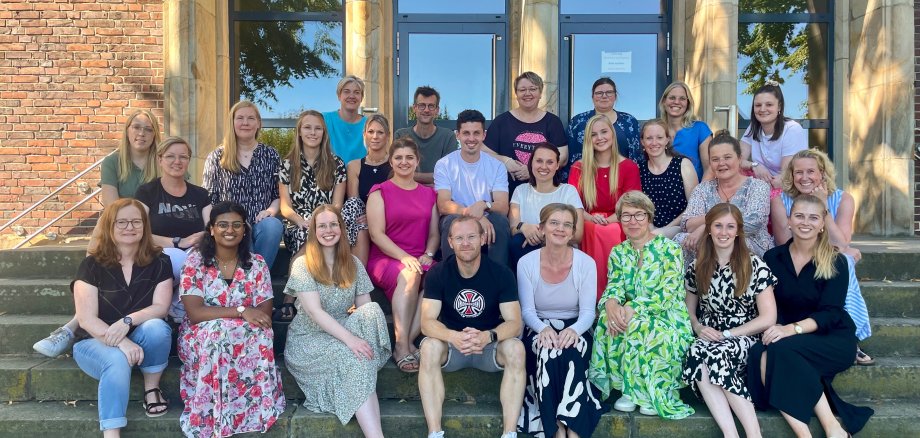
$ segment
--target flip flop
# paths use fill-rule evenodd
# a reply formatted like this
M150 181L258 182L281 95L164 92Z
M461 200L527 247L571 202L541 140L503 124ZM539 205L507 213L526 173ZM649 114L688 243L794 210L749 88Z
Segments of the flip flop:
M401 359L395 360L397 366L402 372L411 374L419 372L418 365L419 363L417 359L414 355L410 353L405 356ZM410 368L411 365L415 365L415 368Z
M168 412L169 403L167 399L160 388L154 388L144 392L143 407L147 417L155 418L164 415ZM146 399L147 395L154 392L157 401L148 403ZM165 408L161 411L158 411L157 408ZM161 402L158 400L164 400Z
M861 366L870 366L875 365L876 362L874 358L873 358L863 351L857 346L856 358L854 364Z
M284 303L274 311L273 319L278 322L289 322L293 320L297 313L294 303Z

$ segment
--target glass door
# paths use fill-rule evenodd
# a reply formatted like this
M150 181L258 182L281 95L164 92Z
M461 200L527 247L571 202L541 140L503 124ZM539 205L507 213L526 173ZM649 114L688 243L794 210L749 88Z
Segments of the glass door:
M507 59L504 34L506 25L499 23L434 23L400 22L397 30L396 93L394 124L395 129L414 125L413 95L417 87L424 85L432 87L440 93L440 113L436 121L438 125L454 130L457 114L466 109L476 109L483 113L488 122L505 109L503 104L506 100Z
M560 101L569 105L561 105L561 117L566 120L577 114L593 109L591 86L600 77L610 77L617 85L618 97L614 108L631 114L641 121L657 117L657 101L670 79L669 48L668 36L664 23L588 23L572 22L561 24L561 54L560 83L566 85L560 88Z

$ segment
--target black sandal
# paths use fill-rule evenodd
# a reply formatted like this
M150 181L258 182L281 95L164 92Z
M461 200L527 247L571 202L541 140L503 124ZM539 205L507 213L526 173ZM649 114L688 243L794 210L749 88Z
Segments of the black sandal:
M293 320L297 313L294 303L283 303L279 308L275 309L273 319L278 322L289 322Z
M162 416L168 412L169 402L160 388L155 388L145 391L143 401L143 407L147 417L153 418ZM147 401L147 394L155 393L157 401L149 403ZM162 407L162 411L156 410ZM161 402L158 400L164 400Z

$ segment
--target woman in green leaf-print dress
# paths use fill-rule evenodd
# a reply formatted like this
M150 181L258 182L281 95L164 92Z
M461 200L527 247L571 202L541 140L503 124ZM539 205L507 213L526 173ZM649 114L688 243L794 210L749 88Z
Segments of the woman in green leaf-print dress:
M689 316L684 302L683 263L680 245L663 236L651 234L654 206L647 196L637 191L631 191L620 198L616 212L628 240L612 249L608 265L608 285L598 305L599 320L594 335L594 344L588 378L601 390L603 398L609 397L612 388L624 393L614 406L618 411L633 411L638 405L641 415L657 415L669 419L680 419L693 414L694 410L680 399L678 389L684 385L681 380L682 361L693 339Z

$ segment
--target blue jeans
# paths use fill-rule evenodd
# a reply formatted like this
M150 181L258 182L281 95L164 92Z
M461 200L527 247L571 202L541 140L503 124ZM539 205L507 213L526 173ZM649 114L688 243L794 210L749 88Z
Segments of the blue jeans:
M126 412L128 401L132 367L128 363L125 354L116 347L110 347L96 339L86 339L75 344L73 348L74 358L81 369L95 379L99 380L98 391L98 408L100 423L100 430L119 429L127 425ZM147 320L127 336L144 350L144 358L140 366L142 373L149 374L162 372L166 368L171 345L171 329L167 323L161 319Z
M181 322L186 313L184 306L181 301L179 296L180 288L181 270L188 255L192 249L184 250L177 248L168 248L163 248L163 252L168 255L171 261L173 273L173 294L168 313L169 317L176 321Z
M281 221L275 217L268 217L253 225L253 242L252 251L257 254L261 255L264 259L270 270L278 252L284 227Z

